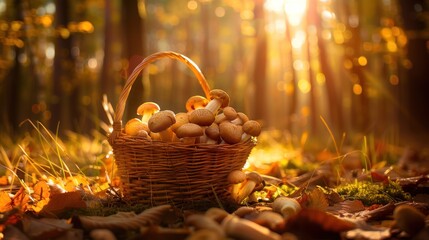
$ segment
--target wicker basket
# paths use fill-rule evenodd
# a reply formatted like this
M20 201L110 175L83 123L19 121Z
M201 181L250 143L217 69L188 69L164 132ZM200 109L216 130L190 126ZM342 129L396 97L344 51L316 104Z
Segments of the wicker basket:
M208 201L228 201L227 182L227 176L231 171L242 169L255 143L251 140L236 144L186 144L179 142L165 142L148 140L142 137L129 136L123 132L121 119L130 90L135 80L144 67L156 60L163 58L170 58L179 60L187 65L193 72L197 78L207 98L209 97L210 89L203 75L195 63L185 56L174 52L158 52L147 57L137 66L128 79L121 93L119 101L115 111L113 131L109 136L109 142L112 147L122 184L122 191L125 200L133 204L138 203L153 206L164 204L170 204L182 208L192 208Z

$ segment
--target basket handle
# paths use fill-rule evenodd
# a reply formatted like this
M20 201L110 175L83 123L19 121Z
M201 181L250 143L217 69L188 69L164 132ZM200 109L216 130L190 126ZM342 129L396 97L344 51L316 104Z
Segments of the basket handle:
M210 88L204 76L201 71L198 67L192 60L185 56L181 54L175 52L169 51L163 51L155 53L148 56L139 63L128 78L121 92L117 106L114 115L113 128L113 132L118 134L111 134L111 137L115 138L121 131L122 127L122 119L125 107L126 102L130 92L131 88L135 81L137 77L144 68L156 60L163 58L169 58L176 59L186 64L190 68L197 78L207 98L211 97L210 96Z

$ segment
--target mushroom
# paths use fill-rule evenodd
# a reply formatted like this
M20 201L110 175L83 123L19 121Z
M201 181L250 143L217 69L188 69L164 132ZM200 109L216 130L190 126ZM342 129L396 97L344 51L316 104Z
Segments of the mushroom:
M224 91L220 89L214 89L210 91L210 100L206 107L205 108L209 110L213 113L216 114L219 108L224 108L229 105L229 101L230 99L228 94Z
M96 240L115 240L117 239L114 234L110 230L106 229L95 229L91 231L89 235L90 235L91 239Z
M197 138L198 138L203 135L203 129L199 125L192 123L185 123L176 130L176 136L183 139L183 143L190 144L194 144Z
M247 179L246 175L243 171L239 170L234 170L229 173L227 178L228 184L229 182L232 186L230 192L232 198L235 202L240 203L238 200L239 196L238 194L243 182Z
M136 118L131 118L126 124L124 128L126 134L133 136L147 136L149 131L150 131L147 124L141 121L140 119ZM146 133L146 134L144 133L145 131Z
M137 108L137 115L141 115L142 117L142 122L147 123L148 123L148 121L152 115L160 111L160 108L158 104L154 102L146 102L142 104Z
M259 186L263 183L263 179L262 178L258 173L254 172L251 172L246 174L246 180L243 184L241 188L239 190L237 198L237 202L240 203L247 197Z
M202 108L201 109L197 109L189 113L189 122L197 124L201 126L209 126L214 122L215 118L213 113L206 109Z
M171 126L172 131L174 132L182 125L186 123L189 123L189 118L188 114L183 112L178 112L180 113L176 113L175 118L176 118L176 122Z
M195 214L188 216L185 220L185 224L193 227L197 230L203 229L207 229L211 230L215 232L220 236L225 236L225 234L219 223L214 220L215 219L210 218L207 216L199 214Z
M245 219L253 218L258 214L258 210L256 210L256 208L248 206L241 206L232 213L232 214L241 218L247 218Z
M167 110L163 110L165 111L160 111L152 115L148 122L148 125L151 132L158 133L160 134L161 140L169 142L172 140L173 134L173 133L170 127L176 122L175 115L173 111Z
M187 111L190 112L194 110L206 107L207 103L208 105L209 100L202 96L196 95L191 97L187 100L187 101L185 106Z
M245 114L241 112L238 112L237 114L237 118L235 118L235 119L230 122L237 125L242 125L249 120L248 116Z
M425 218L426 218L424 214L414 207L406 204L401 204L395 208L393 214L396 226L400 229L405 232L411 236L413 236L420 232L425 226Z
M223 209L215 207L210 207L204 214L204 215L214 220L219 223L221 223L224 218L229 215L229 213Z
M285 220L282 215L276 212L267 210L266 211L262 211L257 214L257 216L251 221L258 223L258 224L266 227L276 232L281 232L284 230L286 221Z
M219 124L224 121L226 120L231 121L238 117L236 110L232 107L228 106L224 108L223 107L222 113L217 115L216 114L215 121L218 125Z
M195 231L189 235L186 239L187 240L215 240L224 239L224 237L223 235L219 235L219 233L213 230L209 229L201 229L196 231Z
M283 196L275 199L272 205L273 211L277 212L283 215L284 219L286 220L292 216L298 213L302 209L300 203L296 200L294 198L284 197Z
M218 142L220 138L220 133L218 124L214 123L213 123L205 129L205 134L207 137L206 143L210 144L214 144L218 143Z
M233 123L225 121L226 122L222 122L219 126L219 130L222 140L229 144L235 144L241 141L241 137L243 133L242 126L233 124Z
M240 218L236 216L228 215L222 222L222 228L224 229L226 236L238 239L255 240L260 240L262 239L267 240L278 240L282 239L280 235L263 226L249 220Z
M261 132L261 126L258 121L253 120L249 120L244 123L242 127L244 132L242 136L241 141L245 142L246 141L252 137L252 136L255 137L259 136Z

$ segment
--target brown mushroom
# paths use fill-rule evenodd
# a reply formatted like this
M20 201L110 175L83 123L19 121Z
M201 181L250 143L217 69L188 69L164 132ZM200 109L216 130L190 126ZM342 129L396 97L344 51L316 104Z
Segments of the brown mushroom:
M149 119L148 124L150 131L155 133L159 133L162 141L166 141L168 142L172 141L173 133L170 127L176 122L175 116L174 112L173 112L169 110L165 110L156 113L152 115L153 116Z
M137 118L131 118L126 124L124 128L126 134L133 136L147 136L147 135L149 131L148 125ZM142 131L145 131L146 133L145 135Z
M183 141L183 143L190 144L194 144L196 140L196 139L203 135L203 129L199 125L192 123L185 123L176 130L176 135L177 137L182 139Z
M189 122L197 124L201 126L209 126L214 122L215 118L213 113L206 109L202 108L201 109L197 109L189 113Z
M247 178L246 174L243 171L239 170L234 170L229 173L227 179L228 183L232 184L230 192L232 199L238 203L240 203L238 197L239 199L239 194L238 196L239 191L242 186L242 185Z
M422 230L425 226L425 215L416 208L410 205L404 204L402 204L394 208L393 216L395 221L395 225L401 230L405 232L410 236L414 236Z
M185 106L187 111L190 112L194 110L206 107L209 101L208 99L202 96L196 95L191 97L187 100L187 101Z
M287 219L296 214L302 209L301 206L298 201L293 198L285 197L279 197L274 200L272 207L273 211L277 212L283 215L284 218Z
M204 214L206 216L210 218L219 223L221 223L224 218L229 215L229 213L223 209L215 207L211 207L213 208L209 208Z
M177 128L178 128L184 124L189 122L188 114L183 112L178 112L180 113L176 113L175 118L176 118L176 122L171 126L172 131L175 132L176 132Z
M224 91L220 89L214 89L210 91L210 100L206 107L205 108L209 110L213 113L216 114L219 108L224 108L229 105L229 103L230 99L228 94Z
M160 111L160 108L158 104L154 102L146 102L142 104L137 108L137 115L141 115L142 117L142 122L147 123L148 123L148 121L152 115Z
M244 132L242 136L241 141L246 141L252 137L252 136L255 137L259 136L261 132L261 126L258 121L252 120L248 120L250 121L245 122L242 127Z
M223 141L229 144L235 144L241 141L241 137L243 133L242 126L233 124L230 122L224 121L219 125L219 129L220 135Z
M252 219L252 221L258 223L258 224L266 227L276 232L281 232L284 230L286 221L285 220L281 214L273 211L267 210L266 211L262 211L257 214L255 218Z
M237 125L242 125L249 120L248 116L245 114L241 112L238 112L237 114L237 118L235 118L235 119L230 122Z
M260 225L249 220L240 218L232 215L228 215L222 222L222 227L224 230L226 235L235 239L258 240L264 239L265 240L278 240L282 239L280 235L263 226Z
M233 107L228 106L224 108L223 107L222 113L216 115L215 120L216 123L219 124L224 121L226 120L231 121L235 119L238 115L236 111Z
M209 229L216 232L219 236L223 236L225 235L223 230L218 222L217 222L213 219L207 216L199 214L194 214L185 218L185 224L193 227L197 230L204 229Z
M220 133L218 124L214 123L213 123L205 129L205 134L207 137L206 143L210 144L214 144L218 143L218 142L220 138Z
M217 232L215 230L209 229L200 229L198 230L193 232L184 240L216 240L225 239L225 237L221 235Z
M263 181L262 177L257 173L255 172L251 172L246 174L246 180L243 184L241 188L239 190L237 198L237 202L240 203L254 191L256 187L258 187Z

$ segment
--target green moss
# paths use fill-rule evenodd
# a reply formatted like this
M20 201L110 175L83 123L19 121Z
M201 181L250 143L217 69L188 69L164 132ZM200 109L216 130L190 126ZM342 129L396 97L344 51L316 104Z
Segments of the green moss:
M369 206L375 204L386 204L390 202L409 200L410 199L410 195L402 190L401 186L395 182L389 181L389 183L377 183L361 181L356 181L349 184L339 186L335 189L340 195L346 199L351 200L361 200L365 206Z

